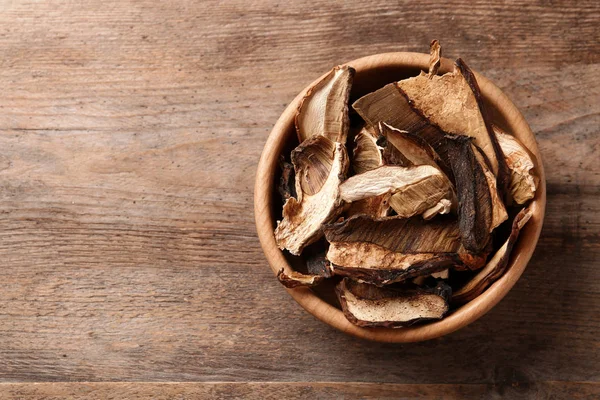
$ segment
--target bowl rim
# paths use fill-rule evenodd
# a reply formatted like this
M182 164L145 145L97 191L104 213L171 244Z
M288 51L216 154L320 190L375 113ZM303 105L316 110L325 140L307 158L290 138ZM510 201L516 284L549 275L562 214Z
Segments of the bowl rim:
M536 194L529 206L532 212L532 217L521 233L520 237L513 250L506 273L480 295L441 320L418 326L398 329L386 328L361 328L348 321L341 310L327 303L308 288L300 287L286 290L304 309L320 320L344 332L360 338L382 342L392 342L399 343L423 341L439 337L455 331L477 320L497 304L515 284L525 269L536 247L542 228L546 203L546 185L544 168L535 137L521 113L508 97L494 84L486 78L474 71L476 78L487 104L493 107L503 117L506 129L520 140L535 157L536 170L540 180ZM274 274L283 269L289 272L291 267L276 244L273 231L275 224L272 208L273 187L277 162L300 101L309 87L326 75L324 74L301 91L282 113L269 135L262 152L256 173L254 200L254 210L257 233L265 256ZM359 73L373 68L428 69L429 54L405 52L374 54L342 64L352 66ZM453 61L443 58L441 72L452 70Z

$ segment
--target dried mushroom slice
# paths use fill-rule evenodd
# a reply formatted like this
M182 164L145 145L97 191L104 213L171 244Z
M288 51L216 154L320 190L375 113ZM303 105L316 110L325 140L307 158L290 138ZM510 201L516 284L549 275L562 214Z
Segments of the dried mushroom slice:
M311 275L322 276L320 277L328 278L332 276L332 273L330 267L330 262L326 258L326 253L324 250L322 253L307 255L306 258L306 266L308 274Z
M407 131L397 129L384 122L380 123L379 130L385 138L395 149L401 153L406 162L400 165L408 166L419 165L429 165L436 168L440 168L440 166L443 162L435 151L425 140L418 136Z
M297 198L289 198L283 208L283 220L278 222L275 232L275 239L280 249L286 249L295 255L299 255L304 247L318 240L322 236L321 225L333 220L342 212L343 202L340 197L339 185L344 180L348 167L348 158L343 144L335 143L323 136L316 136L305 141L292 152L292 161L295 169Z
M377 196L384 196L381 201L385 203L389 195L389 204L400 217L406 218L423 213L427 211L431 214L431 209L444 200L451 201L453 194L452 185L446 176L438 169L429 165L420 165L411 167L383 166L352 177L345 181L340 187L341 196L343 200L349 203Z
M480 89L474 74L462 59L456 59L456 65L472 90L474 95L493 149L482 149L489 161L493 172L497 179L497 183L499 190L500 197L504 199L507 195L508 186L510 177L510 173L501 148L499 144L493 128L487 107L484 102ZM477 137L473 136L477 141Z
M384 165L382 150L377 144L377 138L367 128L362 127L359 132L355 135L352 162L352 169L355 174L360 174L377 168ZM349 215L357 215L362 214L377 218L387 216L390 208L388 201L389 195L386 194L352 202L347 211Z
M429 165L439 170L441 165L445 165L433 148L424 140L420 137L405 131L397 129L385 123L380 123L379 129L386 139L387 147L391 147L397 150L406 161L404 165L408 166ZM448 181L449 190L446 194L441 192L434 186L421 185L424 190L421 194L421 199L427 199L423 204L429 207L425 210L420 209L417 213L422 214L424 219L430 219L436 215L449 213L453 209L456 204L456 197L450 181ZM391 197L389 202L391 206L399 215L407 217L414 215L406 211L410 210L412 201L407 201L406 196L400 193Z
M381 286L403 281L417 276L429 274L452 267L461 262L457 253L434 253L430 252L414 254L408 254L400 252L395 252L378 245L366 242L355 242L351 243L341 242L332 242L326 256L331 263L331 269L335 275L346 276Z
M513 222L510 236L500 249L494 255L484 268L470 281L453 295L452 301L461 304L471 301L485 291L488 287L505 273L512 250L518 238L520 231L532 216L532 212L528 209L523 209L518 213Z
M435 288L382 288L367 284L355 282L346 278L335 288L345 316L352 323L361 327L382 327L395 328L409 326L419 322L441 319L449 310L448 301L451 295L451 288L441 281Z
M458 207L459 225L463 244L466 249L474 253L481 253L487 245L490 239L490 233L493 229L493 208L491 194L482 164L478 161L470 137L459 136L447 140L449 161L456 178L456 188L459 205Z
M384 122L391 126L410 132L420 137L430 145L450 169L454 180L458 202L458 215L463 242L466 249L474 253L481 253L489 241L489 235L492 224L492 204L487 181L484 171L474 155L471 144L472 138L467 136L453 135L446 133L433 124L414 108L402 90L394 84L389 84L378 90L362 97L353 104L354 108L370 126L376 126L379 130L379 123Z
M348 104L352 82L355 70L347 66L337 66L326 76L309 89L300 104L295 121L297 133L300 143L313 136L322 135L335 142L345 143L349 127Z
M380 135L390 131L383 130L386 124L402 131L409 132L411 136L427 143L439 157L437 164L446 174L453 183L455 179L453 171L450 166L448 152L448 144L446 138L448 134L432 123L413 107L405 93L395 83L391 83L376 91L370 93L356 100L352 106L368 125ZM402 144L398 143L397 148L401 148ZM388 140L394 139L386 136Z
M535 167L533 158L527 150L525 146L519 142L516 138L504 132L494 125L494 130L510 171L510 178L509 191L514 202L518 204L523 204L534 197L540 179L533 173Z
M327 256L334 274L350 277L379 285L385 285L422 275L426 275L460 265L464 268L470 268L472 264L482 264L480 257L471 255L461 246L460 233L456 222L446 218L439 218L426 222L416 217L405 219L390 217L379 220L372 220L363 216L356 216L339 223L324 226L325 235L330 244Z
M287 288L306 287L310 287L315 286L322 282L325 277L318 275L303 274L294 270L290 274L286 274L282 268L277 275L278 280Z
M484 153L479 148L472 144L472 147L474 155L481 167L486 179L490 195L490 198L492 206L492 219L490 229L490 233L503 222L507 220L508 216L506 209L502 200L499 196L496 184L496 179L489 167Z
M297 197L295 187L294 168L292 164L286 161L282 155L279 162L281 172L281 176L280 181L278 187L278 191L283 201L287 201L291 197Z
M438 71L441 64L441 55L442 51L441 46L438 40L434 39L430 44L430 54L429 67L428 78L431 79L438 74Z
M364 127L355 135L352 163L352 169L355 174L360 174L377 168L385 164L384 162L381 150L377 143L377 137Z
M437 71L436 64L431 64L429 74L422 72L418 76L399 81L397 85L406 95L412 103L413 107L423 114L426 118L445 132L473 137L475 144L483 150L490 162L491 168L495 176L497 176L501 189L508 178L508 170L501 150L489 120L476 78L470 69L462 60L457 59L454 71L440 76L436 75ZM439 58L440 51L439 46L432 43L431 55L432 59Z
M432 186L438 191L443 192L441 197L451 189L451 185L443 173L436 168L426 165L411 167L383 166L349 178L341 184L340 188L341 196L344 201L351 202L388 193L392 194L397 193L407 193L407 202L410 197L414 197L411 202L425 202L429 199L424 198L420 198L420 194L424 194L427 186Z

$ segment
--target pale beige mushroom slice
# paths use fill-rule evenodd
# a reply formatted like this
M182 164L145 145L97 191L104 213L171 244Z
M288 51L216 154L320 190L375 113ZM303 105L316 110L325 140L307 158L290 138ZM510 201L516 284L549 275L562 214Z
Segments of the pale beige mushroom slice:
M360 174L377 168L385 164L384 163L382 149L377 143L377 138L375 134L370 131L365 127L362 127L356 134L354 140L353 156L352 161L352 166L354 174Z
M381 167L384 163L382 149L377 143L377 136L365 127L361 127L355 135L352 161L352 169L355 174L359 174ZM389 195L386 194L352 202L348 208L347 215L367 215L376 218L387 216L390 210L389 201Z
M451 295L451 288L446 284L440 281L435 288L421 288L417 287L383 288L353 281L346 278L335 288L345 317L355 325L363 327L378 327L397 328L409 326L416 323L441 319L449 310L448 301Z
M436 206L442 199L451 200L453 191L451 183L445 175L437 168L427 165L409 167L391 166L383 166L351 177L340 185L341 199L349 203L377 196L390 195L389 201L392 208L397 212L398 216L405 218L420 214Z
M504 132L498 127L494 126L494 130L505 157L510 173L510 180L509 191L511 196L515 203L519 204L523 204L534 197L539 183L539 179L534 173L535 165L533 161L533 157L522 143L513 136Z
M337 66L321 80L309 89L300 104L295 120L296 130L300 143L313 136L322 135L333 141L345 144L349 125L348 104L353 77L355 72L353 68L346 66Z
M321 225L332 221L342 212L344 204L340 196L340 184L345 178L348 167L348 159L344 144L336 143L323 136L316 136L309 139L295 149L292 153L292 161L295 171L297 198L291 197L285 203L283 209L283 220L279 221L275 233L275 239L280 249L286 249L295 255L299 255L304 247L318 240L322 235Z

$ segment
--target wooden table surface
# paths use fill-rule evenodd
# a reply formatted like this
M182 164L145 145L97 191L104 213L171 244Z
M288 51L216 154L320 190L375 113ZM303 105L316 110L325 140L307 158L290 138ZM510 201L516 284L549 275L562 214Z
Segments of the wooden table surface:
M302 398L417 398L428 396L455 398L598 398L600 388L600 3L596 0L419 2L316 0L307 5L292 1L92 0L71 1L4 0L0 2L0 382L0 398L55 399L73 396L128 398L216 398L244 396L257 399ZM548 204L545 225L536 253L520 282L494 310L472 325L446 337L420 344L396 345L372 343L349 337L314 319L293 301L269 270L255 233L252 199L255 169L267 135L283 109L303 87L333 65L369 54L393 51L426 51L431 38L441 39L446 57L460 57L496 83L522 111L538 138L548 177Z

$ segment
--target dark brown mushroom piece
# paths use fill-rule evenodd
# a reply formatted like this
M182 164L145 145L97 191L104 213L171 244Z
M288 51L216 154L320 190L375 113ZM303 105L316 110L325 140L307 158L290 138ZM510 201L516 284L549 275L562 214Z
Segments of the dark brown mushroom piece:
M404 219L396 217L389 217L378 220L372 220L364 216L355 216L341 222L324 226L325 237L330 244L326 257L331 263L331 268L334 274L344 276L378 285L385 285L459 266L473 270L485 264L485 255L474 255L467 252L462 245L458 225L454 219L439 217L428 222L418 217Z
M292 164L286 161L282 154L280 158L279 163L281 174L280 181L278 187L278 191L284 203L286 201L291 197L297 197L295 187L294 168Z
M345 316L352 323L361 327L380 327L397 328L409 326L417 323L441 319L449 310L448 301L451 295L451 289L447 284L440 282L434 288L423 288L411 286L396 288L383 288L363 283L355 282L345 277L336 288L338 298Z
M300 144L310 137L321 135L326 137L332 141L345 144L349 128L348 105L352 82L355 70L347 66L337 66L321 80L308 89L299 106L295 120L296 130Z
M509 218L504 204L499 195L497 187L497 181L490 168L488 160L482 150L472 143L472 149L477 161L481 167L485 177L490 195L490 199L492 206L492 218L490 230L490 233L501 224Z
M345 179L348 167L348 159L344 144L336 143L323 136L316 136L306 140L292 152L291 157L295 172L295 186L298 198L290 197L285 203L283 209L283 220L279 221L275 233L275 239L280 249L286 249L295 255L300 255L304 247L318 240L322 235L321 226L334 220L343 210L343 202L340 196L339 184Z
M532 215L531 209L522 209L516 216L512 224L511 234L507 240L493 256L484 268L464 286L455 293L452 298L452 302L460 304L471 301L485 291L489 286L503 275L506 271L512 250L524 225L528 222Z

